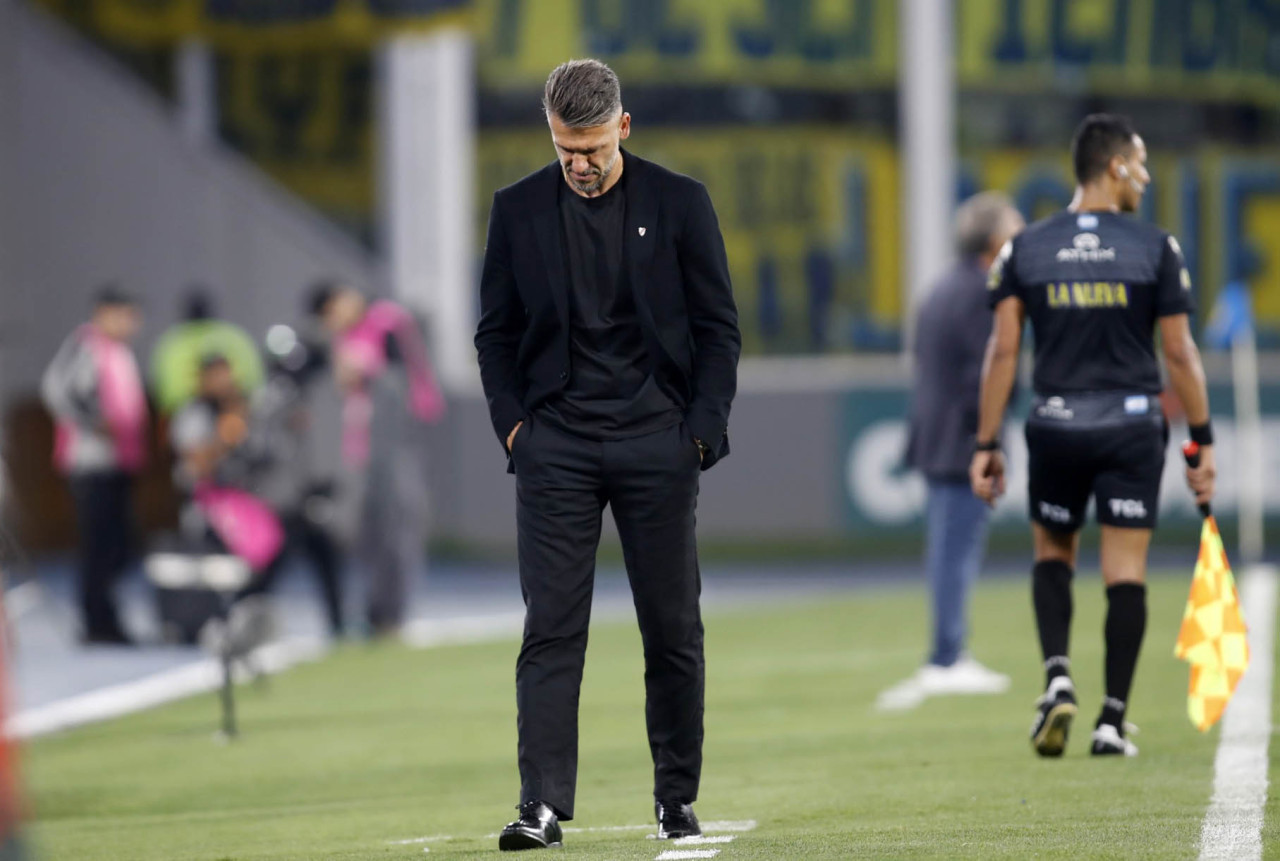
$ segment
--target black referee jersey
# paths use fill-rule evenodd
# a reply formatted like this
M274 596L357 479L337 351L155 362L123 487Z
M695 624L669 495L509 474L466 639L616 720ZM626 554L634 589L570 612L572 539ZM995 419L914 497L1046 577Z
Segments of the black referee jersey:
M1035 354L1033 387L1042 396L1090 392L1123 392L1159 394L1162 386L1153 342L1157 318L1192 312L1191 282L1177 240L1151 224L1115 212L1063 212L1034 223L1005 245L992 266L988 278L989 303L993 307L1008 296L1017 296L1024 304L1033 329Z

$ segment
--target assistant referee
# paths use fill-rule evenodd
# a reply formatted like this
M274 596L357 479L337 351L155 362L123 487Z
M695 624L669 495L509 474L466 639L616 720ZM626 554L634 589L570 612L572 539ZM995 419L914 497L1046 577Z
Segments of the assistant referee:
M1029 498L1034 544L1033 601L1046 674L1046 691L1038 703L1030 740L1041 756L1061 756L1077 709L1067 648L1073 606L1071 585L1087 501L1093 495L1101 531L1101 564L1108 605L1105 626L1105 695L1092 737L1092 754L1136 756L1137 748L1125 735L1126 706L1146 624L1146 565L1168 440L1168 426L1159 402L1162 385L1153 336L1157 326L1169 379L1184 407L1193 438L1203 451L1199 467L1187 470L1187 480L1199 503L1208 503L1214 492L1215 463L1204 372L1187 320L1193 309L1190 278L1174 236L1126 215L1135 212L1150 181L1145 144L1126 118L1099 113L1085 118L1075 134L1071 152L1078 185L1070 207L1031 226L1005 246L990 270L988 288L995 319L983 372L979 427L970 472L974 492L990 504L1005 490L1005 464L998 436L1014 379L1024 322L1029 316L1035 340L1034 401L1025 427L1029 458Z

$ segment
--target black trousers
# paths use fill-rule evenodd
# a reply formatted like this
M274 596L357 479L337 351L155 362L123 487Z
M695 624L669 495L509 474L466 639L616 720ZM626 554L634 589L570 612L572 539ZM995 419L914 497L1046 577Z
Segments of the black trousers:
M132 476L120 470L73 475L68 479L78 522L80 556L78 574L79 600L85 635L92 638L118 639L124 635L112 590L128 566L132 542Z
M609 504L618 527L644 648L647 728L654 765L654 798L696 800L702 761L705 664L699 600L701 586L695 544L695 513L700 460L695 442L682 425L637 438L603 443L575 437L534 418L522 427L512 446L516 472L519 569L526 614L524 637L516 668L521 801L540 800L552 806L564 820L573 818L578 756L578 709L603 508Z

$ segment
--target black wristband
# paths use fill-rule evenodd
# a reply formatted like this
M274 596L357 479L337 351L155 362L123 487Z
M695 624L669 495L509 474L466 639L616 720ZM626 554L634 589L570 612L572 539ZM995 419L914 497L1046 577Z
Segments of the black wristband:
M1214 441L1211 421L1200 425L1189 426L1190 439L1200 446L1213 445Z
M974 450L978 452L991 452L1000 450L1001 446L999 439L993 439L986 442L975 442Z

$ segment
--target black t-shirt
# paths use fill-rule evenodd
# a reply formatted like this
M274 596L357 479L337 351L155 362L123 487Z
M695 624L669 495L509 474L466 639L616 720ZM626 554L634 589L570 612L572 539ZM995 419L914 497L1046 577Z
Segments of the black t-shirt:
M569 287L570 335L570 377L560 397L550 400L538 414L567 431L593 439L618 439L639 436L672 426L682 420L682 412L657 384L640 325L633 290L626 273L624 250L627 173L605 195L585 199L566 186L561 186L559 207L564 235Z
M987 276L990 307L1013 295L1025 304L1033 330L1035 346L1034 390L1041 395L1112 391L1157 394L1163 389L1153 341L1157 318L1193 312L1190 277L1175 238L1156 227L1117 213L1064 211L1031 225L1003 248Z

